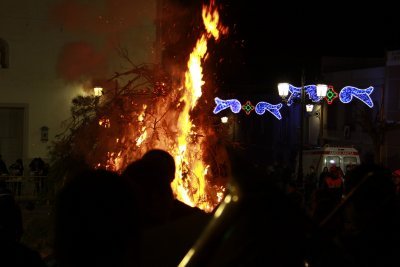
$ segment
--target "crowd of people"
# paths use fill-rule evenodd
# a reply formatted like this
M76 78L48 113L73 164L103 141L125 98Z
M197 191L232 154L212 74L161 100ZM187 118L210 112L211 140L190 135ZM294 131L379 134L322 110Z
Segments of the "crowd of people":
M46 185L44 177L47 176L49 169L49 165L40 157L36 157L31 160L28 166L29 173L25 173L24 165L22 159L19 158L7 168L7 165L0 155L0 179L2 176L2 180L6 180L8 188L17 196L21 196L23 184L24 180L23 179L24 175L29 175L30 177L34 177L34 183L35 185L34 190L34 194L39 194L46 190Z
M165 150L152 149L130 164L120 173L97 169L86 169L68 180L57 194L55 212L54 252L46 261L36 252L23 245L20 240L23 233L20 211L11 191L0 185L0 214L7 216L0 216L1 244L1 259L11 264L3 266L19 266L16 261L32 263L24 266L50 266L54 267L85 266L177 266L189 251L192 259L187 261L185 266L310 266L319 267L342 266L400 266L398 254L400 243L400 208L399 200L400 174L378 165L359 165L343 173L336 165L326 169L319 175L313 167L304 178L304 191L299 191L289 178L283 178L290 173L281 169L278 176L274 171L281 167L277 164L267 173L259 167L255 168L244 158L232 158L234 179L226 192L227 196L233 188L238 188L234 200L232 196L223 201L213 212L207 213L195 207L188 206L175 198L171 186L175 176L175 159ZM285 182L279 181L280 176Z

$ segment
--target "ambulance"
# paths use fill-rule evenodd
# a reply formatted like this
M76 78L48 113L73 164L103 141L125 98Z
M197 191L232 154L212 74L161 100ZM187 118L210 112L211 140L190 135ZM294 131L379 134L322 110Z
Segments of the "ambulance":
M314 168L318 176L323 170L325 166L330 169L331 165L332 166L340 167L345 174L348 167L353 167L357 165L361 164L360 157L359 153L357 149L351 146L341 146L325 145L322 147L307 149L303 149L303 156L302 160L303 164L303 174L307 175L312 165Z

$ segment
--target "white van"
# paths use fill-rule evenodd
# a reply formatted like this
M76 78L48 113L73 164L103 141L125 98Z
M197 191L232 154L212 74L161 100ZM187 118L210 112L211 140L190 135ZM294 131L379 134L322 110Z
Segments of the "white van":
M303 166L303 174L306 175L308 174L311 166L313 166L317 175L321 173L326 166L329 170L331 166L335 165L336 167L340 167L345 174L347 166L353 166L361 164L359 152L354 147L338 146L327 145L317 148L307 149L303 149L303 160L302 158Z

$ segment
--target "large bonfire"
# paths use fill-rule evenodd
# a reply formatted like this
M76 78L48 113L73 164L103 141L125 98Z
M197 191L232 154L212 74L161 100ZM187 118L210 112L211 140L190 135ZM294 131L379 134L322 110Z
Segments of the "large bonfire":
M174 156L176 164L176 175L172 185L176 198L192 206L196 206L206 211L212 211L222 198L227 180L228 161L222 140L215 130L214 120L210 115L212 101L202 98L202 88L204 84L202 65L207 57L207 44L210 39L218 40L221 34L226 33L226 28L220 25L218 12L212 0L209 6L203 6L202 17L205 26L196 43L189 57L186 72L179 77L169 77L158 66L132 64L130 71L115 74L104 89L103 96L79 96L74 99L72 110L73 115L68 126L70 131L60 136L54 147L59 159L66 158L65 150L69 156L76 157L83 155L85 162L92 166L120 172L131 162L139 158L148 150L152 148L164 149ZM61 155L58 151L65 151Z

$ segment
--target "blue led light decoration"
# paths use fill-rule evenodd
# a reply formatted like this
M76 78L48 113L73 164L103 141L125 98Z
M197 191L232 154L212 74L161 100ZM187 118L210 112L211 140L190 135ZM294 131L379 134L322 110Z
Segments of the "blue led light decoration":
M373 103L372 98L371 100L370 95L373 91L375 89L371 86L365 89L362 89L351 86L345 86L340 92L339 94L339 98L342 103L348 103L352 101L353 97L357 98L367 105L367 106L371 108L374 106Z
M242 107L241 102L236 99L223 100L217 97L216 96L214 100L216 104L217 104L213 111L214 114L216 114L225 109L230 108L233 113L239 113Z
M318 97L317 92L317 86L315 85L308 85L304 86L304 89L309 98L312 102L319 102L322 98L323 97ZM296 87L290 84L289 85L289 92L291 93L287 101L287 105L290 106L294 103L293 102L296 98L300 98L302 88L300 87Z
M237 114L243 109L248 116L254 109L257 115L263 115L267 111L280 120L282 119L280 112L282 105L281 103L275 105L267 102L258 102L256 106L253 106L250 101L247 101L242 105L238 99L231 99L225 100L215 97L215 101L216 105L213 111L214 115L222 111L229 108L232 112ZM339 96L340 101L345 104L351 102L354 96L371 108L374 106L370 95L375 89L371 86L365 89L362 89L351 86L345 86L338 95L331 85L329 87L325 98L329 105ZM290 95L287 101L287 106L292 106L294 99L299 98L301 93L301 87L296 87L289 84L289 89ZM318 102L323 98L317 96L317 85L308 85L303 88L313 102Z
M280 110L282 106L282 102L275 105L267 102L258 102L254 108L250 101L246 101L242 106L239 100L235 99L224 100L217 97L215 99L216 106L213 111L214 114L217 114L223 110L230 108L233 113L239 113L243 109L248 116L254 109L257 115L263 115L267 111L274 115L279 121L282 117L280 113Z
M282 104L281 103L274 105L267 102L258 102L256 106L255 107L255 111L258 115L262 115L267 111L269 112L273 115L278 119L281 120L282 118L282 117L280 113L280 109L282 106Z

